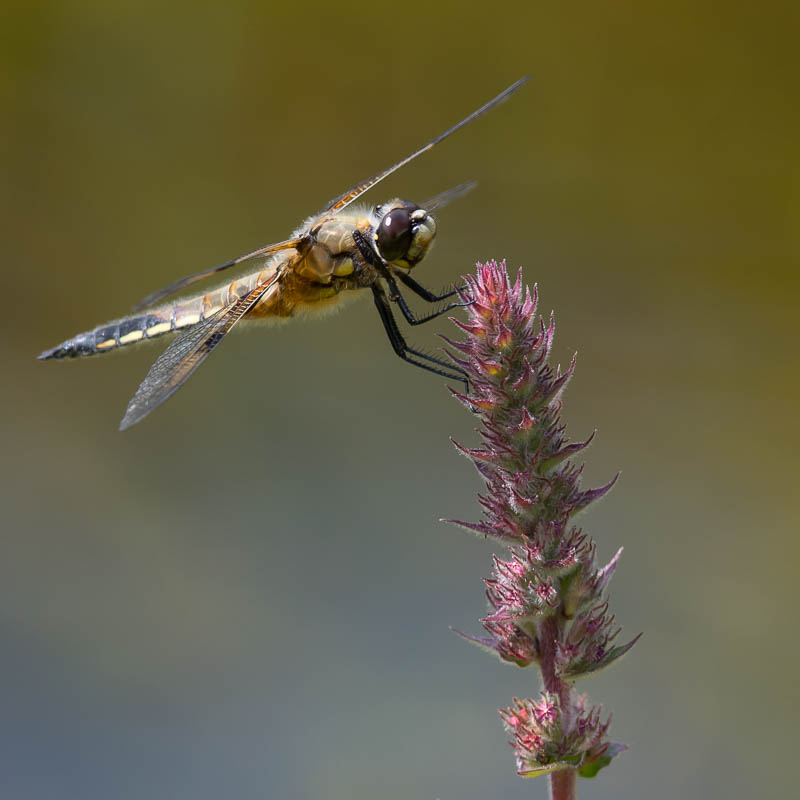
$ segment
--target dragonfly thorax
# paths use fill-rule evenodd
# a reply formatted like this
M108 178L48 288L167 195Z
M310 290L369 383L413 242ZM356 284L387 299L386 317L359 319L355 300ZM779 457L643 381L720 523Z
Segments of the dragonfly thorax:
M375 208L376 222L374 228L375 245L379 255L387 262L409 270L422 260L431 246L436 235L436 223L432 216L424 209L411 202L402 200L394 200Z

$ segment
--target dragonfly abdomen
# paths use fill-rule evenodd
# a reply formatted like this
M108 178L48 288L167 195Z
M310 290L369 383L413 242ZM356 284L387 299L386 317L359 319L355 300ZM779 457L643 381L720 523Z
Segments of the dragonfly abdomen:
M102 325L93 330L79 334L55 347L40 354L38 359L65 358L87 356L110 351L123 346L161 335L175 329L174 323L151 312Z
M79 334L55 347L40 354L39 359L56 359L89 356L114 350L124 346L155 338L167 333L196 324L217 311L223 306L216 292L211 295L205 295L104 324L90 331Z

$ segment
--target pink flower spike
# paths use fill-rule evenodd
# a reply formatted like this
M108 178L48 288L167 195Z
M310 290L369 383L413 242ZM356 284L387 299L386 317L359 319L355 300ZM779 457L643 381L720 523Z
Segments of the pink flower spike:
M466 322L455 322L465 337L460 341L445 340L458 356L452 360L471 379L467 395L450 390L479 420L480 447L471 448L453 441L457 449L474 463L486 487L478 499L482 514L480 522L454 522L507 548L506 556L494 555L491 576L483 579L489 612L480 620L486 635L458 634L510 664L539 667L544 688L538 699L517 699L499 713L512 739L518 774L527 777L550 775L552 800L573 800L575 776L592 777L626 747L606 739L611 717L602 722L599 706L590 706L585 696L575 695L573 680L614 664L634 646L639 636L621 645L615 644L620 630L608 608L607 589L621 555L621 548L604 568L596 565L596 546L585 532L571 523L575 515L612 490L618 476L599 488L582 489L583 464L575 461L594 439L594 433L582 441L570 441L561 418L563 394L577 365L575 355L563 373L548 363L556 334L553 313L545 320L537 314L538 288L524 285L521 269L511 282L504 262L478 263L476 274L464 277L465 292L473 302L465 308Z

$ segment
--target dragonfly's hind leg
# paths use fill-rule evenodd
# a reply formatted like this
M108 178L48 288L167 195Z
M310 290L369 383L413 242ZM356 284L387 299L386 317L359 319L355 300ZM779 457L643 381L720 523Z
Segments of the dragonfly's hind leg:
M463 382L468 392L469 384L466 374L457 368L446 362L409 346L402 335L392 313L388 298L380 286L373 284L372 289L375 304L393 349L400 358L416 366L449 379ZM418 320L419 323L427 320Z

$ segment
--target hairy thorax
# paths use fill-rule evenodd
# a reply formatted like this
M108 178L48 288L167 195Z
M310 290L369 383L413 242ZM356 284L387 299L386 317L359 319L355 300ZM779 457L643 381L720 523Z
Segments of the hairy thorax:
M286 318L301 314L332 311L345 298L354 294L355 290L367 288L377 280L377 270L365 261L353 239L353 230L365 230L369 228L369 219L360 214L323 217L312 220L308 245L295 252L284 266L276 289L270 292L249 312L248 317L262 318L269 317Z

